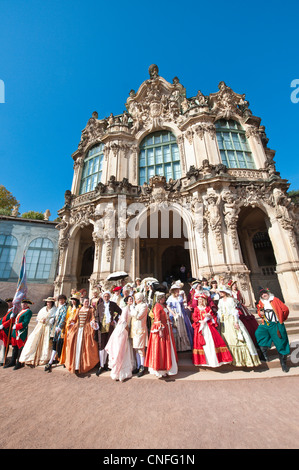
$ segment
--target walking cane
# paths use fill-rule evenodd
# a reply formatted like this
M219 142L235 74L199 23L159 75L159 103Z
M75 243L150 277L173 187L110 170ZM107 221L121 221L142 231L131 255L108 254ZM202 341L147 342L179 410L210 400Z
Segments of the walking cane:
M12 319L9 320L11 320L10 323L9 330L7 338L7 343L5 351L4 361L4 365L5 364L8 351L10 339L12 326Z

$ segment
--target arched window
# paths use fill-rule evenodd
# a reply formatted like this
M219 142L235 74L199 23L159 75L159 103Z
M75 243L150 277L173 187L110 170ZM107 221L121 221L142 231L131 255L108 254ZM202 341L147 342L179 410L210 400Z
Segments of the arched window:
M9 279L11 276L11 272L17 249L18 243L15 237L11 235L0 234L0 279Z
M167 181L172 178L176 180L181 177L180 156L175 136L170 131L160 131L148 135L142 142L140 146L139 165L139 183L141 186L145 182L149 182L150 178L156 175L161 176L165 176Z
M26 262L27 278L31 280L48 280L52 263L53 255L53 245L52 241L47 238L35 238L30 244L27 251L26 258Z
M215 124L218 144L223 164L230 168L246 168L255 169L255 164L253 158L244 130L238 122L231 120L218 120Z
M97 184L100 182L102 174L102 170L104 153L103 152L104 148L104 144L101 143L90 149L85 159L83 169L81 180L80 190L80 194L88 192L93 191Z

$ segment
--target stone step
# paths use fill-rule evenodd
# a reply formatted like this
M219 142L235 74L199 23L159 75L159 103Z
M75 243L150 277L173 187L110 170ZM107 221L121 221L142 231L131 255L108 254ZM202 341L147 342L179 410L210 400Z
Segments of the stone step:
M201 366L195 366L192 361L192 353L190 350L185 352L178 352L178 365L180 371L191 371L195 372L199 369L205 371L215 371L220 370L224 372L239 370L243 370L244 371L249 368L236 367L232 365L228 364L223 365L218 368L213 368ZM268 362L263 362L260 366L253 368L260 370L266 370L274 368L281 368L279 357L276 349L273 344L272 346L268 351ZM287 361L288 366L296 366L298 360L298 367L299 365L299 337L289 337L290 343L290 348L291 352L288 356ZM296 355L296 349L298 349L298 353ZM299 374L299 367L298 372Z

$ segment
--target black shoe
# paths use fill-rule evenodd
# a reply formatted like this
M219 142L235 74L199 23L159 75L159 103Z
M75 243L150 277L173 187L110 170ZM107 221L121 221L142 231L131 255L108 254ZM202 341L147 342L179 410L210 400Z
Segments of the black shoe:
M15 366L16 362L15 361L12 361L8 362L5 366L4 364L3 368L7 368Z
M135 368L132 372L132 374L138 374L139 370L139 368Z
M99 367L99 368L96 373L96 376L98 376L103 372L104 368L103 367Z
M105 371L109 371L110 369L109 370L108 365L105 364L103 368Z
M17 370L25 366L23 365L25 364L23 364L19 362L17 362L13 369L13 370Z
M266 347L262 347L260 348L264 359L260 359L263 360L266 362L268 362L268 357L267 352L268 348Z
M137 375L137 377L141 377L144 373L145 369L144 370L144 366L140 366L139 371Z
M287 356L281 355L279 355L282 371L286 373L290 371L289 370L286 363L287 361Z
M50 372L51 372L52 368L52 364L48 363L45 367L44 370Z

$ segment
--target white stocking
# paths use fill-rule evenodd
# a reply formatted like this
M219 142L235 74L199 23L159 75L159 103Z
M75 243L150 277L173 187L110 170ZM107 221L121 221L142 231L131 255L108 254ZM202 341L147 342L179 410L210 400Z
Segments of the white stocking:
M54 350L53 349L49 363L50 364L52 364L54 360L56 355L56 351Z
M5 347L3 342L1 340L0 343L0 363L4 363L5 351Z
M104 367L106 361L107 355L107 350L106 352L104 348L102 351L101 349L99 353L100 361L100 366L103 367Z

